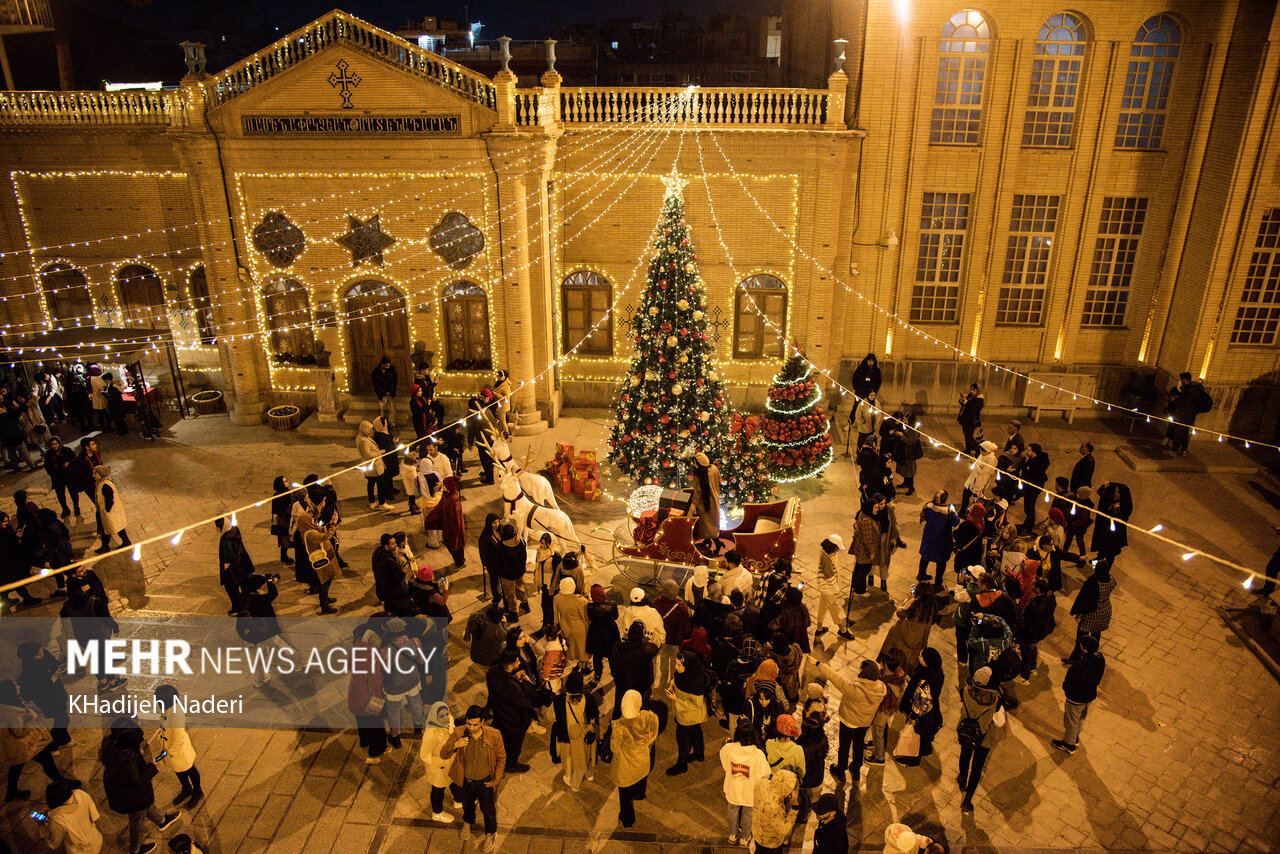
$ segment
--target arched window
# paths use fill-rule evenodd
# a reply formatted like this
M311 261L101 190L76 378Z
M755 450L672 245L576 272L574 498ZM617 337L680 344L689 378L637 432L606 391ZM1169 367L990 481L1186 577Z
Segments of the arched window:
M164 285L158 274L148 267L136 264L122 266L116 273L116 279L123 325L128 328L169 329L169 320L164 295Z
M931 143L978 145L987 55L990 49L990 26L981 13L974 10L961 10L951 17L943 27L939 49L938 72L929 141Z
M1051 16L1041 27L1035 46L1030 89L1022 144L1026 146L1067 147L1071 145L1076 103L1087 39L1085 25L1081 19L1068 12Z
M582 270L569 274L562 283L563 349L565 353L576 347L581 354L607 356L612 355L612 315L608 312L612 302L612 287L607 279L593 272Z
M44 295L52 328L61 329L93 325L94 321L92 300L86 278L81 271L63 262L56 262L45 267L40 274L40 282Z
M492 360L490 352L489 321L487 295L481 285L468 281L457 281L445 287L442 297L446 352L445 369L450 370L492 370Z
M273 355L314 356L315 348L308 293L300 283L291 279L282 279L267 285L263 290L263 306L265 313L265 327L269 333L269 347Z
M197 267L190 273L188 281L192 306L199 334L200 345L211 346L216 344L214 318L212 304L209 292L205 267L202 265Z
M735 313L734 358L764 358L781 356L786 332L786 315L787 293L785 284L774 275L758 274L743 280L736 290Z
M1182 39L1180 27L1169 15L1161 14L1148 19L1139 29L1133 42L1125 82L1115 144L1116 148L1158 149L1161 145L1172 78Z

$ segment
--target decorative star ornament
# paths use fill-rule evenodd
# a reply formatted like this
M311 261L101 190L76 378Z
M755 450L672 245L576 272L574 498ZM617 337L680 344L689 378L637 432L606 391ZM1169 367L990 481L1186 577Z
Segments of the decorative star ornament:
M379 266L383 266L383 250L395 243L396 239L382 232L378 213L363 221L353 216L348 215L349 227L348 233L334 240L351 251L353 267L357 267L363 260L371 260Z
M661 178L665 187L664 198L673 197L683 200L682 193L683 189L689 182L678 173L677 169L674 164L670 174Z

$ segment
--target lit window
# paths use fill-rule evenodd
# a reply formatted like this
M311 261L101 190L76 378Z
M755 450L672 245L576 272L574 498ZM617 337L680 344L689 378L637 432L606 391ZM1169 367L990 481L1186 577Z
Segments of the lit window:
M1277 340L1277 330L1280 325L1280 208L1269 208L1263 215L1248 269L1231 338L1232 344L1261 345L1274 345Z
M1155 149L1161 146L1169 95L1176 59L1179 55L1182 36L1179 26L1170 16L1161 14L1147 20L1139 29L1131 48L1115 142L1116 148Z
M190 273L189 284L192 306L198 328L200 344L207 346L211 346L216 343L214 317L205 268L202 264Z
M1085 294L1082 322L1083 326L1122 327L1125 323L1132 276L1140 236L1144 225L1147 202L1145 198L1104 197L1088 285Z
M443 311L447 355L445 366L447 370L492 370L492 363L489 335L489 321L487 295L481 286L469 281L460 281L448 285L443 291Z
M315 356L314 338L308 293L299 282L291 279L282 279L263 288L263 304L271 352L277 356Z
M44 294L52 329L64 329L94 325L93 305L86 277L81 271L65 263L59 262L45 267L40 274L40 283Z
M972 10L963 10L954 14L943 27L939 48L938 73L931 122L930 143L978 144L987 56L990 49L990 26L980 12Z
M970 198L969 193L924 193L920 224L920 244L917 260L916 280L912 290L910 313L911 323L955 323L957 318L963 251L968 222Z
M123 326L132 328L169 329L169 320L165 302L163 282L155 271L143 265L131 264L118 269L116 276Z
M1084 23L1074 15L1063 13L1050 17L1041 28L1035 47L1027 112L1025 118L1022 145L1027 146L1052 147L1071 147L1075 108L1087 39Z
M563 351L567 353L576 346L579 353L588 355L607 356L612 355L612 320L609 310L612 300L612 286L606 278L590 271L576 271L565 278L562 284L562 313Z
M734 357L743 359L781 357L783 350L783 342L786 332L786 313L787 293L785 284L774 275L760 274L748 278L739 284L736 292L735 315Z
M1059 203L1059 196L1037 195L1014 195L1004 271L997 304L996 323L1002 325L1041 325L1048 271Z

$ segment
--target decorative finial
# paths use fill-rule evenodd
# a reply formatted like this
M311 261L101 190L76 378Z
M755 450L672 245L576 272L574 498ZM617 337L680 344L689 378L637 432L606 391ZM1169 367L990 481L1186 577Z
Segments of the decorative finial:
M502 36L497 39L500 46L500 59L501 65L500 72L504 73L509 71L508 65L511 58L510 47L511 37Z
M683 201L682 190L689 182L680 175L674 164L669 175L661 178L665 188L664 198L674 197Z
M179 45L184 51L184 60L187 66L189 75L205 74L207 61L206 54L206 45L198 42L184 42Z
M843 72L843 66L846 60L845 48L848 44L848 40L843 38L838 38L834 40L837 47L838 53L836 59L836 64L835 73Z
M545 39L544 43L546 47L546 58L549 72L554 72L556 60L555 47L557 40L553 39Z

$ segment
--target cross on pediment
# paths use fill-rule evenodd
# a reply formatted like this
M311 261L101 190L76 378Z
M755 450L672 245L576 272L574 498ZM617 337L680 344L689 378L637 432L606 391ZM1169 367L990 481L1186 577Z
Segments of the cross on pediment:
M332 87L339 88L342 99L342 108L353 108L351 101L351 91L359 85L361 81L360 75L353 73L349 73L349 63L344 59L339 59L336 64L338 71L330 73L328 81Z

